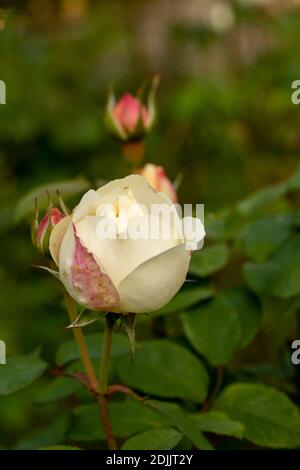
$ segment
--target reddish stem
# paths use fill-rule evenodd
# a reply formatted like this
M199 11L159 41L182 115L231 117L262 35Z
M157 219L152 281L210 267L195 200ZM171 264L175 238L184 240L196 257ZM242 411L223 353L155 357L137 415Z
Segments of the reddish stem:
M99 394L97 395L97 399L99 406L100 414L103 426L103 428L106 438L108 446L110 450L117 450L117 444L113 434L112 427L109 415L108 403L107 398L105 395Z
M107 395L110 395L114 393L123 393L131 396L135 399L139 401L143 401L148 397L142 397L137 394L131 389L125 386L118 384L110 386L109 386L107 390Z

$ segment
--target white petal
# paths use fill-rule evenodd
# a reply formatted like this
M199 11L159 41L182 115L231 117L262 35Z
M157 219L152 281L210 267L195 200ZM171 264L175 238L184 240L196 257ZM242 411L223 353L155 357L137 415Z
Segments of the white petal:
M101 202L101 199L98 193L94 190L90 190L86 193L85 193L78 205L74 208L73 215L72 219L75 224L77 222L86 216L89 215L95 215L98 206Z
M160 204L165 203L172 204L172 202L161 193L158 193L154 190L143 176L134 174L135 175L130 175L122 179L118 179L111 182L103 186L97 190L98 195L107 200L107 196L112 195L111 203L113 200L120 191L126 188L130 188L132 192L134 197L138 203L146 206L149 211L151 204Z
M167 304L180 288L185 280L189 265L190 259L190 252L185 250L184 243L171 249L145 262L127 276L118 287L118 291L121 301L121 307L124 312L145 313L157 310Z
M100 239L97 233L97 225L102 219L99 217L92 217L90 216L85 218L76 225L76 232L84 246L92 253L95 259L110 278L115 286L117 287L124 278L141 264L147 260L170 249L182 243L182 239L174 235L174 229L169 229L161 220L161 227L165 228L166 232L169 236L166 240L162 238L156 239L151 238L147 239L122 239L118 238L114 239ZM141 224L149 222L149 216L143 216L138 219Z
M61 219L59 223L55 225L51 233L49 243L49 247L51 255L57 266L58 266L59 262L59 253L61 244L64 236L71 222L71 216L67 216L62 219Z
M73 298L77 300L77 293L73 286L72 279L72 275L71 273L73 258L75 250L75 241L73 225L70 223L61 244L59 255L59 269L60 277L66 289Z

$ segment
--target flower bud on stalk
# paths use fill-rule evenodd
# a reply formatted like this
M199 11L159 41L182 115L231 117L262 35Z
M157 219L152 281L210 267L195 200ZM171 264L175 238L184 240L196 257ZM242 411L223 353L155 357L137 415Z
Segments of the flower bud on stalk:
M198 221L198 230L190 236L184 229L184 220L180 218L174 205L168 197L152 188L143 176L135 174L122 179L115 180L103 186L96 191L90 190L85 194L70 216L66 217L55 226L50 236L50 250L53 260L58 267L59 278L72 298L86 309L98 312L109 312L119 314L152 312L161 308L176 294L185 280L191 257L191 245L197 250L199 240L203 239L205 232L202 223ZM111 234L106 228L114 228ZM165 209L155 213L156 208Z
M137 142L143 139L146 135L150 133L155 124L157 113L155 98L156 94L156 90L159 82L159 78L157 75L153 80L147 97L146 104L143 103L140 96L135 97L129 93L124 94L117 103L113 92L109 92L108 100L106 108L105 121L109 133L115 138L123 143L133 142Z
M161 192L165 194L170 198L173 203L177 203L177 194L175 189L173 185L167 176L163 167L149 163L139 170L138 169L138 174L142 175L146 179L153 189L154 189L158 192Z
M33 244L37 249L41 253L45 255L50 255L49 246L49 242L51 233L55 225L59 223L67 214L67 209L59 193L57 191L60 206L62 211L54 206L48 193L49 200L48 209L46 213L39 222L39 213L37 205L37 198L35 201L35 205L36 207L34 221L33 219L31 230L31 236Z

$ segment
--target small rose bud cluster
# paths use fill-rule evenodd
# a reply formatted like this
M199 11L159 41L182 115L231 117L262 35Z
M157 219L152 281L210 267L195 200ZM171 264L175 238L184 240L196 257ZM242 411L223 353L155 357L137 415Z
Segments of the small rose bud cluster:
M142 167L141 163L144 153L144 145L142 140L153 128L157 114L155 100L158 78L154 77L146 101L142 101L141 95L134 96L127 92L117 103L114 95L110 92L106 112L106 123L110 134L122 143L123 153L132 166L132 174L124 178L109 182L97 190L91 189L84 194L79 203L70 214L58 192L58 208L50 198L47 212L40 221L36 202L36 212L32 227L32 242L39 252L50 257L51 261L50 267L43 267L61 281L67 293L80 305L85 309L97 312L109 312L116 316L121 315L128 318L132 315L159 310L171 300L185 282L191 258L191 251L199 249L199 243L205 236L204 226L200 220L190 216L190 222L199 228L190 235L185 229L185 220L181 219L176 206L177 198L176 189L167 176L163 167L149 163ZM124 236L128 227L149 227L149 221L158 227L157 236L153 236L147 228L146 237ZM106 227L118 227L118 236L102 237L98 230L104 221ZM165 210L157 215L153 214L152 207L164 206ZM57 269L52 269L55 264Z
M35 200L35 204L36 208L35 212L35 216L32 222L31 235L32 240L33 244L37 249L41 253L47 256L50 256L49 245L50 236L53 229L69 212L63 200L57 191L57 196L60 208L60 209L54 206L49 194L48 195L49 202L47 211L44 215L40 221L39 218L39 212L37 204L37 200Z

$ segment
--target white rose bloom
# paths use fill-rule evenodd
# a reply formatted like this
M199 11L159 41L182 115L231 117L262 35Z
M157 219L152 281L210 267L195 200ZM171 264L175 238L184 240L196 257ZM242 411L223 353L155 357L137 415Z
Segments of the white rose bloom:
M174 205L166 195L155 192L143 177L138 175L131 175L125 178L113 181L97 190L90 190L83 197L71 216L65 217L53 229L50 240L51 255L59 268L60 279L71 296L80 304L92 310L107 311L118 313L144 313L154 311L164 306L178 291L185 280L192 252L186 248L191 246L191 239L187 246L183 233L183 224L177 213ZM116 236L113 238L102 234L105 226L114 227ZM153 212L153 208L163 204L165 211L158 213ZM204 229L202 223L200 239L204 237ZM147 236L140 237L140 232Z

